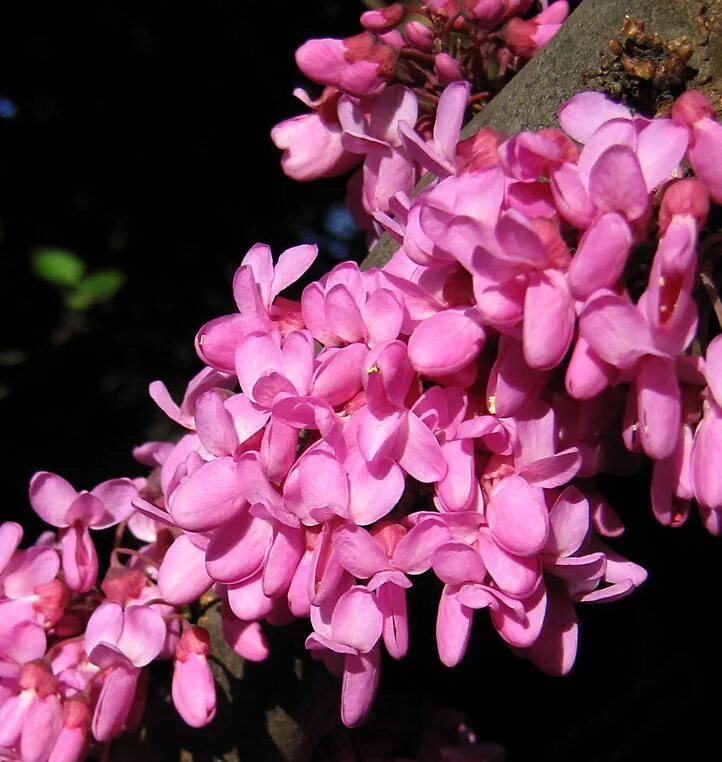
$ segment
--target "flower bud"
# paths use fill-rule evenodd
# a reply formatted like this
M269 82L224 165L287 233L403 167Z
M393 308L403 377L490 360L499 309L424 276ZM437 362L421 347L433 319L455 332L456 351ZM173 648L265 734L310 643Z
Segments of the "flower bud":
M694 218L699 229L704 225L709 211L709 194L706 187L696 179L682 179L671 184L667 189L662 200L659 213L659 223L660 235L664 235L674 215L688 215Z
M172 696L174 704L183 719L193 727L201 727L207 724L213 719L216 709L216 693L215 686L207 658L210 652L210 639L207 631L203 627L193 626L184 631L176 648L172 686Z
M423 51L430 51L433 47L434 35L432 29L419 21L413 20L406 24L404 31L407 40L411 46Z
M453 57L446 53L439 53L434 60L434 65L435 71L442 85L446 86L450 83L464 79L459 63Z
M705 96L699 91L693 89L682 94L675 102L672 109L672 119L676 122L684 125L691 126L700 120L706 117L714 118L714 111Z
M361 14L360 19L362 26L370 32L382 33L391 29L401 22L406 14L406 6L402 3L394 3L387 7L375 10L370 10Z
M66 584L58 578L45 583L41 584L34 588L34 593L37 597L33 604L33 609L41 614L48 626L52 627L64 617L65 609L70 599L70 592Z

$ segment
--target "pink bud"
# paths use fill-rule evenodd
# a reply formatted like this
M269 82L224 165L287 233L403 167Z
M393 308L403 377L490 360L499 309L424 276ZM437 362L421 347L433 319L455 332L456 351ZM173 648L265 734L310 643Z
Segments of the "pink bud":
M361 14L360 20L363 27L371 32L381 33L389 30L401 22L406 14L406 9L403 3L393 3L392 5L378 10L370 10Z
M531 58L538 49L532 37L537 33L537 25L530 21L526 21L516 17L511 19L504 28L504 38L511 51L516 55L523 58Z
M669 185L662 200L659 215L660 236L665 233L674 215L688 215L694 217L699 229L704 225L709 211L709 194L707 189L702 183L695 179L682 179Z
M410 45L424 51L429 51L433 48L434 35L432 29L419 21L413 20L407 23L404 30L406 38Z
M40 698L44 698L49 695L55 693L57 686L57 681L53 674L48 662L43 659L36 659L22 665L18 682L19 686L22 691L33 690Z
M505 9L504 18L507 19L513 16L521 16L529 10L534 0L504 0Z
M122 566L111 566L108 571L101 585L101 589L108 600L119 603L124 604L130 600L136 599L140 597L140 593L147 583L147 579L144 573L138 569L128 569Z
M193 727L201 727L209 723L215 715L216 707L216 695L215 686L207 658L210 652L210 639L207 631L203 627L193 626L184 631L176 649L172 687L173 702L182 718Z
M457 148L458 155L470 172L480 168L493 165L498 163L497 152L499 145L506 139L500 132L488 127L483 127L473 136L458 143Z
M406 530L398 523L391 521L382 521L371 530L371 534L380 545L388 557L391 558L399 542L406 534Z
M66 584L58 578L42 584L35 587L33 592L38 597L33 603L33 608L43 616L48 626L54 626L63 616L65 612L65 608L69 602L70 598L70 592Z
M63 726L56 740L49 758L49 762L79 762L85 758L91 717L91 709L86 701L75 696L64 701L63 706Z
M207 630L201 627L196 626L188 628L184 631L176 648L175 658L185 663L193 654L207 659L210 652L210 638Z
M692 126L700 120L706 117L715 118L714 111L707 99L700 91L695 90L691 90L684 93L675 101L672 111L672 117L675 122L688 126Z
M443 86L447 86L450 83L464 79L459 63L453 57L446 53L440 53L435 57L434 62L435 71Z
M505 4L504 0L476 0L476 2L469 3L471 13L476 20L483 26L487 28L492 28L498 25L504 15L505 9Z

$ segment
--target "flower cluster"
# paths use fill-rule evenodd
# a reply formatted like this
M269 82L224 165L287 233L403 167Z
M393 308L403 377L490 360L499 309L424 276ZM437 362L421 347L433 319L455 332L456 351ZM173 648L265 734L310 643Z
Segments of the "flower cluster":
M398 191L410 192L418 178L418 166L407 142L430 139L440 95L446 86L456 81L469 83L468 105L471 110L481 108L558 30L570 12L566 0L541 0L539 13L528 18L534 0L432 0L414 8L404 1L361 14L362 33L346 39L312 39L301 45L295 56L301 73L325 89L315 102L300 88L293 92L312 112L279 123L270 133L277 147L283 150L282 167L287 176L304 181L344 174L362 163L349 182L349 205L361 227L375 233L371 217L377 210L387 213L391 197ZM444 136L434 133L434 138L445 145Z
M141 724L148 678L147 666L155 659L174 659L172 697L180 715L192 726L206 725L215 714L215 688L207 660L211 648L208 634L203 628L190 625L161 595L158 588L158 567L174 537L135 511L131 501L153 489L152 479L115 479L79 493L62 477L41 471L31 479L30 498L33 509L59 532L46 532L27 550L18 549L24 530L13 521L0 525L0 753L3 759L62 762L83 760L92 741L104 742ZM98 584L98 555L88 529L106 529L120 524L144 544L137 550L115 547L105 578ZM152 446L137 453L144 462L153 457ZM124 565L119 555L131 557Z
M437 644L441 662L452 667L464 659L476 610L486 609L495 632L516 652L550 674L567 674L575 661L578 634L577 603L613 601L635 590L647 573L609 546L625 527L595 481L603 472L630 473L647 457L653 461L652 506L662 524L680 525L694 500L709 531L722 534L722 483L714 465L722 448L722 338L707 341L709 313L697 304L700 240L711 204L722 201L722 128L701 93L684 93L666 118L646 119L596 93L580 93L562 106L557 128L504 137L488 129L461 143L458 136L470 96L468 82L452 81L441 95L431 136L414 131L416 96L407 88L373 80L374 108L338 97L345 139L356 146L383 145L436 177L412 199L407 185L389 181L387 204L373 208L374 219L402 245L386 267L365 272L346 261L304 288L299 302L279 295L306 273L318 254L315 245L296 246L274 259L263 243L250 248L233 278L236 312L213 319L199 330L195 347L205 367L189 384L179 406L158 380L149 387L152 398L185 432L177 442L148 442L134 453L151 471L146 478L113 480L81 493L54 473L38 472L30 485L30 502L39 516L59 531L20 551L21 527L7 522L0 529L0 746L24 760L80 760L92 738L104 742L138 725L150 661L174 659L173 701L186 722L200 727L216 712L208 633L197 624L198 600L218 600L224 636L237 655L259 661L269 654L263 627L308 618L307 648L342 678L341 717L346 726L361 723L375 699L383 650L393 659L404 659L412 635L406 603L420 574L438 580ZM389 54L372 49L352 60L341 55L334 84L356 83ZM99 586L97 552L90 531L117 526L110 568ZM524 3L468 3L462 22L494 6L502 13ZM365 16L365 25L381 24L389 10ZM127 531L142 544L136 550L122 546Z

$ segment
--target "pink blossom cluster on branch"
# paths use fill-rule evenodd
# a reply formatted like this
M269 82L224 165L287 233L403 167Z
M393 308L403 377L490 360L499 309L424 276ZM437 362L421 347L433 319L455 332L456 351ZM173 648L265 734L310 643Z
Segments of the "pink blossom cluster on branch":
M149 442L134 451L149 472L145 478L112 480L80 493L59 476L40 471L30 484L30 502L39 516L56 529L21 551L22 528L11 522L0 526L0 744L9 759L79 761L93 740L103 743L139 725L151 661L174 660L173 701L189 725L204 726L216 713L208 634L199 624L200 600L219 599L224 636L236 654L254 661L269 655L264 627L308 618L307 648L342 678L341 717L348 726L362 722L377 691L382 652L402 660L415 633L406 608L419 574L438 579L437 645L441 661L451 667L464 659L476 610L486 609L492 626L512 650L551 674L566 674L575 662L578 634L576 604L613 601L634 591L647 573L612 548L624 524L595 484L599 473L630 473L647 457L653 461L652 506L662 524L680 525L695 501L707 529L722 534L722 483L715 468L722 446L722 338L708 340L709 303L698 303L699 244L711 203L722 204L722 128L702 94L689 91L678 99L668 118L646 119L596 93L580 93L560 108L561 128L504 137L488 129L461 143L458 136L470 95L468 82L456 81L441 93L431 134L414 130L413 93L397 84L386 88L369 112L348 100L344 135L354 145L404 146L403 160L436 176L417 196L390 183L386 210L374 208L374 219L402 244L386 268L363 272L347 261L304 288L300 302L279 295L308 271L318 251L303 244L274 257L263 243L250 248L232 280L237 312L211 320L198 331L195 348L206 367L190 382L179 406L160 381L150 385L152 399L186 432L177 442ZM101 583L92 531L117 526L110 565Z
M325 88L314 102L301 87L293 92L312 112L283 121L272 130L272 139L283 152L282 165L287 175L301 182L344 174L362 164L350 179L348 203L360 227L375 235L372 215L378 210L388 212L391 197L400 190L409 193L420 176L407 142L415 128L424 140L431 137L438 101L445 86L460 80L470 84L469 104L477 110L509 81L513 74L545 44L561 26L570 11L566 0L539 3L540 11L529 17L534 0L434 0L415 7L400 2L361 14L362 33L346 39L310 39L299 48L295 57L302 74ZM400 122L406 125L404 133L397 129Z

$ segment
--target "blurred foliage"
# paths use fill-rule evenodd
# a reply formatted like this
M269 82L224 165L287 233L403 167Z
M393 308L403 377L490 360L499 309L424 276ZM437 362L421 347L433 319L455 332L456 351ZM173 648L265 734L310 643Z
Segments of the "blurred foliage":
M49 248L36 250L32 255L31 266L34 273L41 279L63 290L65 306L74 311L83 311L95 304L110 299L122 288L126 281L126 275L119 270L109 269L94 272L86 275L86 264L80 257L66 250Z

